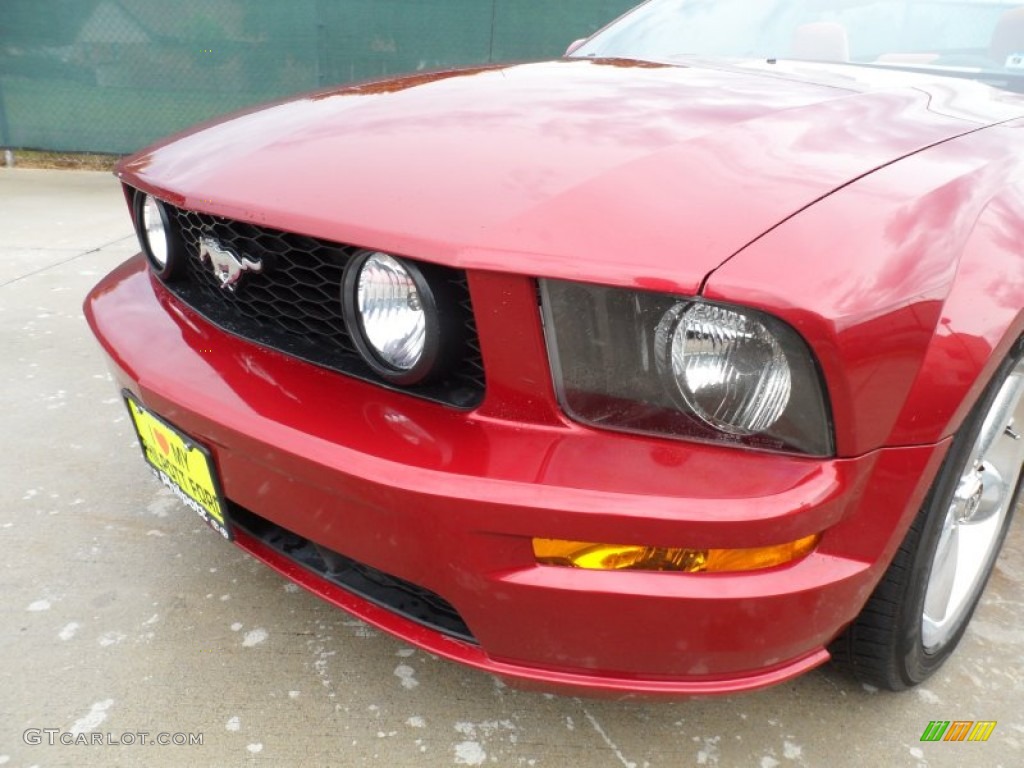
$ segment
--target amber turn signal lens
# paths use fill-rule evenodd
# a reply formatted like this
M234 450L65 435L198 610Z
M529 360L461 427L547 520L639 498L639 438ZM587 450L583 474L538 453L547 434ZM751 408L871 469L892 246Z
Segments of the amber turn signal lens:
M703 549L651 547L639 545L617 545L553 539L533 538L533 549L538 562L542 564L597 570L633 570L666 571L692 573L749 571L767 568L787 563L810 553L820 540L820 535L811 535L790 543L765 547L738 549Z

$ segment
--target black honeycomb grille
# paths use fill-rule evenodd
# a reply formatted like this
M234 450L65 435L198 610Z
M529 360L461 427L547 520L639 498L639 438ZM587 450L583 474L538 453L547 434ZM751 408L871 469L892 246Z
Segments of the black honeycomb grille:
M466 351L442 380L405 387L396 386L379 377L361 357L346 326L340 303L340 290L345 264L359 252L358 248L165 205L174 231L182 238L188 265L183 275L166 284L168 289L214 324L235 335L332 370L459 408L473 408L482 401L485 386L483 366L465 273L454 269L439 270L454 286L457 305L443 310L457 314L467 330ZM210 265L200 260L200 238L210 237L239 256L262 263L262 271L244 273L231 292L222 288Z

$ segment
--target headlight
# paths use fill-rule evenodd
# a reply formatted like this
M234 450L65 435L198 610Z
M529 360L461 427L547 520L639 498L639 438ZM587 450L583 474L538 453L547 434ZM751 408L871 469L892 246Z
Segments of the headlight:
M342 306L348 328L354 342L367 364L379 375L396 384L407 386L443 376L453 360L462 354L466 337L464 314L451 294L451 284L443 269L412 262L380 252L362 252L350 261L345 271L342 290Z
M766 431L774 425L784 413L791 397L792 377L788 360L777 338L758 319L724 307L701 303L686 304L681 302L666 313L656 335L664 346L658 356L662 375L668 378L693 414L717 430L736 435L752 435Z
M155 273L165 281L176 275L182 261L179 244L174 235L165 205L153 196L137 191L134 200L136 230L142 249Z
M739 443L753 447L823 456L833 453L831 426L825 391L816 361L802 338L783 321L754 310L668 295L560 281L541 281L545 331L557 393L565 412L578 421L600 427L706 441Z

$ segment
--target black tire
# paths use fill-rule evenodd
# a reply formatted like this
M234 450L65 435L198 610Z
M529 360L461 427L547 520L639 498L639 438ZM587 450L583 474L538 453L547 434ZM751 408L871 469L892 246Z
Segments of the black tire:
M926 648L922 638L922 622L926 594L939 541L960 479L970 461L984 421L1003 385L1024 357L1024 339L1018 341L957 433L926 499L889 567L859 615L829 647L835 665L865 683L893 691L901 691L924 682L950 657L962 637L984 590L1008 531L1021 491L1019 465L1009 506L994 544L988 554L979 581L966 601L967 608L954 624L950 636L938 646Z

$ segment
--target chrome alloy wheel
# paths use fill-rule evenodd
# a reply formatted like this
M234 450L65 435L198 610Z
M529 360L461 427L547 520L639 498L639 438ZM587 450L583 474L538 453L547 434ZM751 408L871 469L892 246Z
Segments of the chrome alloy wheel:
M1014 500L1024 458L1024 426L1018 431L1016 424L1024 425L1024 360L1019 360L1002 384L985 417L979 434L964 466L944 520L928 578L921 621L921 641L925 652L937 651L945 646L961 627L989 573L994 552L1001 544L1005 521Z

